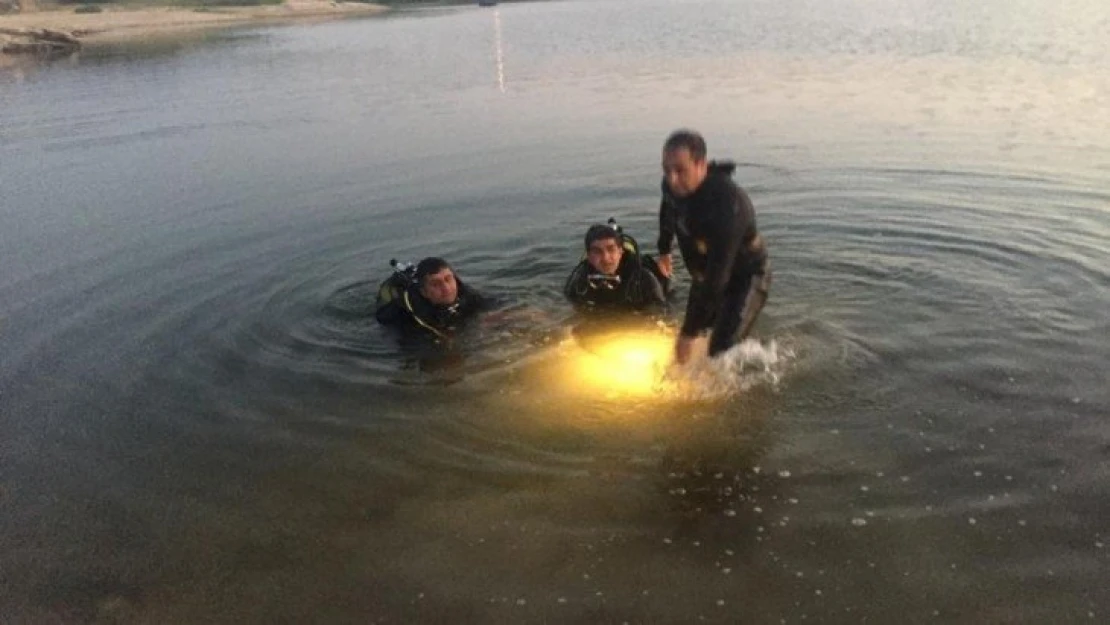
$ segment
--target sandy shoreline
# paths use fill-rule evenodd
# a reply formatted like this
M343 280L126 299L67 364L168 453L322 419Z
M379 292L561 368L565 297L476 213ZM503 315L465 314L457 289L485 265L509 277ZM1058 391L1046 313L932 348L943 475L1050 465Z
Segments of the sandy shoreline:
M153 38L183 31L289 20L320 20L377 14L389 10L384 5L356 2L332 2L328 0L287 0L283 4L270 6L222 7L199 10L195 7L158 7L134 8L106 6L102 13L80 14L74 13L73 7L40 11L24 14L0 15L0 43L17 39L10 31L40 31L44 29L72 35L82 46Z

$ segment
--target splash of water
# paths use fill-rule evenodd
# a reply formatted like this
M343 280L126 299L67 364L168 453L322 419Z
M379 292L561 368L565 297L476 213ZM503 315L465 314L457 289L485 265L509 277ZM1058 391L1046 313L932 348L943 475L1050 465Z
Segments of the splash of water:
M696 400L715 399L745 392L759 384L777 385L793 355L792 350L781 346L773 339L766 344L754 339L747 339L714 358L701 357L686 365L670 364L666 369L660 382L660 393L670 397Z

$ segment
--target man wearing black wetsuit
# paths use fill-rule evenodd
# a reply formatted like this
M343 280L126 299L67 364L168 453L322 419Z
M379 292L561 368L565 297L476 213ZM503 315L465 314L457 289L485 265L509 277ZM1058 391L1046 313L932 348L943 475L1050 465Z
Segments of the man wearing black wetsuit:
M584 312L630 312L665 308L666 302L665 279L651 271L657 267L651 257L640 254L634 240L625 236L614 222L607 225L597 224L590 227L584 237L586 256L571 273L564 287L564 294L577 310Z
M398 292L386 302L380 303L376 311L376 319L380 324L399 327L404 330L429 333L437 339L449 339L463 322L490 307L490 302L460 280L447 262L440 258L430 257L422 260L416 266L411 283L398 285Z
M682 364L689 360L695 339L710 330L709 356L718 355L747 336L766 300L771 278L765 245L756 228L754 208L747 194L731 178L735 163L708 161L705 141L697 132L681 130L672 134L664 144L662 165L664 172L660 210L659 265L666 276L672 273L671 249L676 235L684 261L692 280L684 321L675 348L676 361Z

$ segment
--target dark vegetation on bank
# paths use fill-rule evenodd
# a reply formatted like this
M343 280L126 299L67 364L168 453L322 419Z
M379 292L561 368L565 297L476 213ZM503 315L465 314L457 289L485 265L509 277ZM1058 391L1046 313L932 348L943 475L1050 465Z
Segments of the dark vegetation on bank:
M80 9L84 7L113 7L133 8L182 6L186 7L195 6L199 7L208 6L212 7L225 6L262 6L283 4L283 0L53 0L46 2L39 0L38 6L45 9L52 8L76 7Z
M0 0L0 15L19 13L34 13L40 10L63 9L73 8L74 13L99 13L110 7L126 8L193 7L202 10L210 8L234 7L269 6L282 4L286 0ZM402 8L406 7L463 5L478 4L478 0L332 0L332 2L377 4ZM519 2L530 0L515 0Z
M189 6L261 6L282 4L284 0L21 0L0 0L0 13L17 12L22 8L26 11L32 11L37 8L42 9L76 7L78 11L95 12L95 7L106 6L130 7ZM337 0L343 2L360 2L390 6L423 5L451 5L474 4L476 0Z

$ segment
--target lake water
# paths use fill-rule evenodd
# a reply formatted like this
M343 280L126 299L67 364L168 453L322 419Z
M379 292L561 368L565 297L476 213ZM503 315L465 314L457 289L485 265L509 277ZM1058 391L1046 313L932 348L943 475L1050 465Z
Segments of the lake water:
M1099 0L694 0L584 1L398 11L384 18L233 31L183 40L92 50L76 58L0 72L0 621L7 623L1069 623L1110 621L1110 315L1110 6ZM719 365L713 394L628 394L582 372L560 291L590 223L612 217L654 249L661 142L681 125L703 131L713 157L738 160L737 181L750 192L775 265L775 284L755 337ZM409 354L368 313L389 259L450 258L467 281L536 316L535 323L480 327L456 353Z

